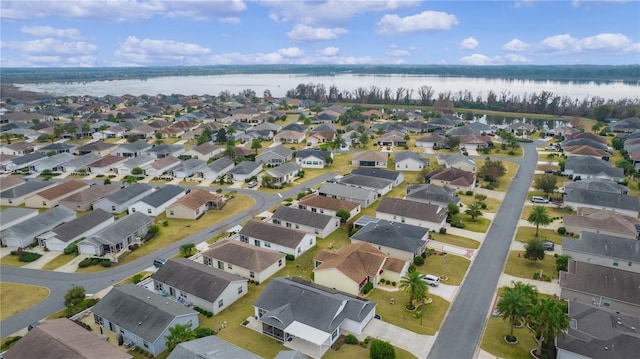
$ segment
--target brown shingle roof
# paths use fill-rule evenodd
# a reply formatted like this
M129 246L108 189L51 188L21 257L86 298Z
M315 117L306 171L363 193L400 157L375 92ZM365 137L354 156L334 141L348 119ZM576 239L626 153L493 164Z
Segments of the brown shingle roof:
M88 167L106 167L127 160L127 158L126 157L114 156L109 156L99 160L88 165Z
M446 210L437 205L414 201L398 199L397 198L385 197L381 201L377 209L378 212L387 213L404 217L439 223L445 219L446 215Z
M640 306L640 274L634 272L592 264L585 262L579 262L571 260L569 263L569 272L560 271L560 285L562 289L566 288L568 289L582 292L597 296L602 296Z
M15 177L3 177L1 181L0 182L0 191L2 191L6 189L14 187L21 184L25 182L23 179Z
M85 187L89 186L85 183L80 181L73 180L67 181L48 189L38 192L36 195L49 200L61 197L67 193Z
M636 233L635 225L640 224L640 220L636 218L619 213L607 210L598 210L580 207L577 211L582 215L563 215L563 221L564 225L571 226L594 229L629 235L635 235Z
M202 189L193 190L185 196L181 198L169 207L170 208L180 205L184 206L190 209L194 210L198 208L204 204L208 202L216 202L221 200L222 196L218 195L206 190Z
M284 254L229 239L222 239L211 245L208 250L202 253L205 256L226 262L256 272L260 272L272 265L286 256Z
M451 184L465 186L470 186L474 181L474 174L466 171L451 167L452 168L443 168L434 170L428 173L427 176L428 178L450 182Z
M180 161L179 159L173 156L166 156L161 159L157 160L152 163L150 167L151 167L158 170L170 165L179 163Z
M603 150L596 149L590 146L586 145L579 146L568 146L564 148L565 152L575 155L595 156L602 157L609 157L612 155L608 152Z
M325 196L320 196L316 194L311 194L306 196L299 201L300 204L313 207L321 208L334 211L345 210L349 212L354 209L359 205L358 203Z

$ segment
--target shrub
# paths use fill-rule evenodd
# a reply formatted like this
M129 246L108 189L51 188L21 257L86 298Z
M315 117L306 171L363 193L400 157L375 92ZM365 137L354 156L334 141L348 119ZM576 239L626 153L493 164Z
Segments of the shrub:
M486 203L482 203L481 205L481 209L486 209L487 208L487 204Z
M102 266L105 267L110 267L111 265L111 261L109 260L103 260L101 263Z
M151 233L154 234L159 232L159 227L157 225L154 225L150 226L147 233Z
M292 202L293 200L293 198L289 197L284 199L283 198L283 202Z
M387 279L386 281L385 279L385 284L388 285L390 285L391 281Z
M408 272L411 273L415 272L416 271L416 267L415 266L411 264L408 269Z
M142 274L138 273L139 274L135 274L132 278L132 283L137 284L142 281Z
M559 227L557 230L557 231L560 235L564 235L566 232L566 228L564 227Z
M213 314L211 311L207 311L206 313L206 317L209 318L210 318L214 315Z
M91 264L91 259L87 258L83 260L77 265L81 268L84 268L90 266Z
M299 200L305 196L307 194L303 192L297 194L297 199Z
M196 337L197 338L201 338L213 335L215 335L218 333L214 330L209 328L203 327L199 327L195 329L194 333Z
M445 227L441 227L443 228L440 228L439 233L441 234L445 234L447 233L447 229Z
M538 272L534 272L533 277L534 280L539 280L540 278L540 273Z
M23 254L19 257L19 261L24 262L32 262L40 258L41 256L40 254L31 252L23 252Z
M128 248L130 251L134 251L139 248L139 244L137 243L133 243L128 246Z
M373 340L370 349L370 359L396 359L396 354L395 349L390 343L379 340Z
M150 240L154 238L156 234L157 233L147 233L144 238L144 240L145 242Z
M419 265L425 264L424 263L424 258L421 256L416 256L414 259L414 264Z
M90 264L93 265L97 265L101 260L100 258L94 257L90 259Z
M73 254L78 252L78 249L76 244L74 243L72 243L64 249L64 254Z
M373 284L370 282L368 282L363 288L363 294L368 294L373 288Z
M292 261L295 260L295 256L291 254L287 254L286 256L286 260L288 261Z
M168 227L169 224L167 220L165 220L162 222L162 226L167 227Z
M394 288L395 287L397 283L394 281L393 280L391 284Z
M358 339L352 334L348 334L350 335L345 336L345 343L348 344L355 345L359 343Z
M467 191L466 190L465 195L470 196L474 195L473 194L473 191Z

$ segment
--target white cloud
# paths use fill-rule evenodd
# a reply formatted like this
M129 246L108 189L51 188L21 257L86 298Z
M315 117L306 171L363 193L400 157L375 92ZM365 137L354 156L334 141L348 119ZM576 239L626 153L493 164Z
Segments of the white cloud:
M612 55L638 52L640 48L640 43L633 43L631 39L624 35L619 33L602 33L580 39L575 38L568 34L555 35L544 39L537 44L534 51L545 54L578 54L594 52L608 53Z
M469 37L463 40L462 40L460 44L463 49L470 50L476 49L479 44L478 40L473 37Z
M16 41L2 42L0 47L13 50L25 54L51 56L72 56L92 54L96 53L99 49L96 45L89 43L80 41L74 42L64 42L58 39L50 38L46 38L28 41Z
M619 3L626 3L631 1L633 0L606 0L602 1L594 0L573 0L571 3L572 6L577 8L580 7L590 5L612 4Z
M530 63L533 61L532 60L522 55L518 54L513 54L511 53L504 56L504 58L505 62L514 64L521 63Z
M537 47L538 51L545 52L559 52L568 51L575 47L577 39L572 37L568 34L561 34L545 38L539 43Z
M294 58L298 58L304 55L303 51L300 49L296 47L291 47L289 48L285 48L278 50L278 53L285 57Z
M341 25L347 24L350 19L358 15L370 12L380 12L397 11L398 9L414 7L420 4L420 1L414 0L404 0L400 1L394 0L360 1L335 0L317 1L266 0L259 4L270 9L269 13L269 17L273 22L286 23L292 22L314 26Z
M218 0L214 1L208 0L182 0L165 2L168 9L166 16L174 18L178 17L201 21L213 18L219 18L220 20L228 18L237 18L238 15L247 10L247 6L245 2L241 0Z
M348 32L345 28L330 28L318 27L316 28L301 24L297 24L291 31L286 34L291 39L297 41L323 41L336 39L339 35L344 34Z
M491 65L495 64L495 59L493 59L485 55L479 54L474 54L466 56L465 56L459 59L459 60L462 64L473 65Z
M78 40L82 38L79 30L74 28L61 29L57 29L49 26L34 26L30 27L26 26L21 27L21 32L32 36L39 37L47 37L68 38L74 40Z
M476 53L471 55L460 58L459 62L463 64L470 65L485 66L490 65L513 64L517 64L528 63L533 62L524 56L517 54L508 54L503 57L499 56L490 57L485 55Z
M508 42L504 45L503 45L502 49L506 51L522 51L526 50L529 46L530 45L522 41L517 38L514 38L514 39Z
M400 17L395 14L392 15L388 14L383 16L376 26L376 32L386 34L401 34L423 32L436 32L449 30L453 26L459 24L455 16L444 12L429 11L425 11L419 14L404 17Z
M240 18L236 17L223 17L225 18L220 18L217 20L221 23L237 24L241 23L241 22Z
M588 37L581 39L577 42L577 46L582 50L587 51L626 51L632 44L631 40L625 35L618 33L602 33L594 36Z
M339 48L335 47L327 47L323 49L318 53L322 56L332 57L337 55L339 51Z
M163 64L167 63L174 64L199 64L198 56L210 54L211 50L197 44L180 42L169 40L163 40L145 39L141 40L134 36L129 36L119 47L114 54L118 59L132 63L139 64Z
M395 49L393 50L388 51L385 53L389 56L396 57L402 57L409 56L410 54L410 52L405 50Z

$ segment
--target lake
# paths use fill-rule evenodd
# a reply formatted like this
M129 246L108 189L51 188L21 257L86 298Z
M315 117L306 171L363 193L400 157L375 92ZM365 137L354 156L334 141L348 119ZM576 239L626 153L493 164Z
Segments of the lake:
M100 97L108 95L118 96L128 94L137 96L144 95L170 94L199 95L205 94L216 95L225 90L234 93L249 89L255 91L258 96L262 96L264 90L270 90L274 97L284 97L287 91L302 83L324 84L328 93L330 86L334 85L340 90L353 91L361 86L368 89L372 86L382 88L389 87L393 92L400 87L413 90L413 99L418 99L418 89L422 86L431 86L436 94L449 91L453 93L468 89L475 97L480 96L485 98L490 89L499 95L504 90L520 96L547 91L557 95L580 99L598 97L609 99L636 98L640 97L640 84L626 84L622 82L598 83L592 81L578 82L543 81L504 79L391 74L392 75L369 75L341 74L330 76L274 74L231 74L209 76L172 76L151 78L144 80L121 80L62 83L56 82L46 83L16 84L21 89L48 93L59 96L72 95L76 96L85 95Z

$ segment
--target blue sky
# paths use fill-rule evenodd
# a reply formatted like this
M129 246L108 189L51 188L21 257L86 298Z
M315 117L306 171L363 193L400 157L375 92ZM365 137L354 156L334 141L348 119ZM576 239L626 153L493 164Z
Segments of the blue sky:
M203 0L161 1L152 0L14 1L3 0L0 4L1 32L0 55L2 67L206 65L233 64L420 64L491 65L527 64L536 65L559 64L640 64L640 1L593 1L585 0L563 1L458 1L368 0L283 1Z

